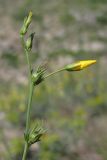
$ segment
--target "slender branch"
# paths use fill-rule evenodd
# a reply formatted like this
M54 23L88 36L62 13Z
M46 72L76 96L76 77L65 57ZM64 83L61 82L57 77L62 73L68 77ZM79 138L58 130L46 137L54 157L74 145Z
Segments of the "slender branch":
M29 83L33 82L32 81L32 80L31 77L32 79L31 75L32 73L31 72L32 70L29 58L29 54L30 54L25 48L25 52L27 61L28 66L29 78Z
M22 160L26 160L27 153L28 149L28 143L26 141L23 154Z
M58 70L49 74L44 77L44 78L48 78L48 77L60 72L65 70L65 68L62 68Z
M29 91L29 97L28 101L27 112L26 123L26 127L25 134L27 135L29 133L30 121L30 117L31 105L33 93L34 87L33 83L31 81L29 88L30 86Z
M29 57L29 53L26 49L24 39L22 35L21 38L22 45L24 49L26 56L28 67L29 81L29 90L28 103L27 108L26 123L25 136L28 136L30 127L30 116L31 106L33 93L34 89L34 85L32 81L31 65L30 62ZM29 147L28 144L27 139L25 143L24 150L22 160L26 160L27 152Z

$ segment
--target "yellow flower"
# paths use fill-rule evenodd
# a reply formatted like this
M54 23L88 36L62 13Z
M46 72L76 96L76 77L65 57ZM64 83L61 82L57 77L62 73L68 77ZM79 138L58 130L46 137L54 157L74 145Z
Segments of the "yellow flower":
M97 62L95 61L97 60L81 60L83 61L76 62L76 63L65 66L65 70L70 71L79 71Z

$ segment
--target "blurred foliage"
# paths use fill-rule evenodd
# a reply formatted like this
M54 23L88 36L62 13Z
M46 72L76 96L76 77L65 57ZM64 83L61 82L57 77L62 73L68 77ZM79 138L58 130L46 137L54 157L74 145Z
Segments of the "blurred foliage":
M16 67L17 69L19 62L18 56L10 52L6 52L8 53L3 53L3 55L1 57L2 60L6 61L6 64L7 62L9 66Z

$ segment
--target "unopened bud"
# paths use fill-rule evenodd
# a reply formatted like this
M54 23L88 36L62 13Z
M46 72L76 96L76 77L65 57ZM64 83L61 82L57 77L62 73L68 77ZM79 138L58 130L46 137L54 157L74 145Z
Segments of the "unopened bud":
M43 68L40 66L39 68L38 66L37 72L36 70L33 74L32 72L32 82L35 84L33 85L37 85L41 83L44 79L45 70L47 69Z
M29 12L28 18L27 16L24 20L24 21L23 25L20 31L21 36L22 35L25 35L30 24L32 19L32 12Z
M80 61L76 63L70 64L66 66L65 65L65 70L70 71L79 71L97 62L95 61L97 60L82 60L84 61Z
M28 28L32 20L32 15L33 15L31 11L30 11L25 23L26 27Z
M38 125L34 127L29 134L29 138L28 143L29 146L37 142L39 142L44 135L45 134L45 130L41 127L43 126L38 126Z
M26 42L26 49L30 51L32 48L34 36L35 33L32 33L29 37Z

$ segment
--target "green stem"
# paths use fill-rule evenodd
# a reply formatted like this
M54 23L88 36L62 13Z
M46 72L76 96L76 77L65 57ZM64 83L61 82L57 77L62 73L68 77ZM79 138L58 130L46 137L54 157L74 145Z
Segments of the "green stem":
M33 93L34 89L34 85L32 81L32 70L29 58L29 53L26 49L25 46L25 44L23 36L22 35L21 39L23 47L25 50L26 57L28 66L29 78L29 90L28 103L27 108L26 123L25 136L27 136L25 144L24 149L22 160L26 160L27 153L29 148L28 141L27 139L29 135L30 123L30 118L31 106Z
M44 78L48 78L48 77L60 72L65 70L65 68L62 68L58 70L49 74L44 77Z
M28 149L28 143L26 141L23 154L22 160L26 160L27 153Z
M29 92L29 97L27 111L26 123L26 127L25 134L28 135L30 126L30 117L31 105L33 93L34 87L33 83L32 82L28 85L30 85Z

